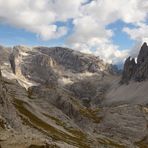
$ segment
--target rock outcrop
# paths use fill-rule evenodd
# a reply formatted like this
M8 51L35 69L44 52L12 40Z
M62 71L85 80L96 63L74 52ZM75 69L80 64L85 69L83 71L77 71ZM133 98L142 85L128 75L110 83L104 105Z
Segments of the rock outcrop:
M12 51L12 52L9 57L10 62L13 73L24 81L35 81L33 82L49 85L57 85L58 78L59 79L65 77L69 77L67 78L73 77L74 79L74 74L82 73L86 73L86 72L90 73L107 74L108 74L114 71L109 64L106 63L98 57L88 54L83 54L77 51L75 51L71 49L59 47L49 48L45 47L41 47L29 48L21 46L15 46Z
M3 125L7 128L10 127L16 129L18 129L19 131L20 127L20 123L18 123L19 119L19 117L17 117L15 108L14 107L11 101L11 99L9 95L8 88L7 88L5 83L6 83L5 79L4 78L3 79L0 71L0 73L0 116L5 122L4 121L5 125Z
M47 55L53 59L55 60L58 65L62 65L65 69L68 69L72 71L73 72L93 72L91 73L107 70L108 65L104 62L99 57L93 56L89 54L84 54L78 51L75 51L71 49L59 47L50 48L40 47L36 47L35 49L40 52Z
M142 81L148 78L148 48L147 43L144 43L141 48L139 54L137 58L137 63L136 63L134 58L131 59L130 57L126 59L124 66L124 70L123 71L121 83L125 83L129 84L127 83L131 80L140 81Z
M123 71L121 83L127 83L128 85L129 79L130 81L132 77L135 73L136 67L135 59L134 58L132 59L129 57L128 57L125 62L124 66L124 70Z

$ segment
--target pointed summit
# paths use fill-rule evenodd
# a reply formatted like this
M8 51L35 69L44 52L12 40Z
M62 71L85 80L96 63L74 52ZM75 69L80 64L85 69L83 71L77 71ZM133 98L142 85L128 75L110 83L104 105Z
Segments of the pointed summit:
M148 43L144 42L141 48L144 47L148 46L147 45L147 44Z
M148 79L148 46L146 42L144 42L141 48L137 59L137 63L135 63L135 59L132 59L131 61L130 57L127 58L125 62L123 71L121 83L127 83L128 85L129 80L133 79L134 80L138 81L142 81L146 79Z
M144 42L141 48L137 59L137 63L138 65L144 62L148 57L148 47L146 42Z
M135 59L133 58L131 59L130 55L125 61L124 68L122 76L122 80L120 82L121 84L125 83L128 84L128 82L132 77L135 72L136 62L135 64Z

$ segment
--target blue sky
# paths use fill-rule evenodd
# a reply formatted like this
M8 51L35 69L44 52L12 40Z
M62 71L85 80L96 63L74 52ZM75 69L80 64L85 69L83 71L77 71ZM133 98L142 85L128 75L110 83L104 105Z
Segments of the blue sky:
M51 46L58 46L62 45L65 39L63 38L50 40L48 41L44 41L38 37L35 33L30 33L32 32L27 31L24 29L16 28L16 27L5 24L0 24L0 41L1 45L11 46L20 45L25 45L34 46L38 45Z
M120 20L117 21L109 25L108 28L112 29L113 31L114 29L114 34L115 34L112 38L112 42L117 45L118 45L120 50L123 50L132 48L134 46L135 42L134 40L130 39L129 35L125 32L123 30L124 27L128 27L132 29L132 28L136 28L131 24L127 24L123 22Z
M130 54L134 53L139 50L135 47L139 47L144 41L148 41L148 34L145 32L148 32L148 4L147 0L123 0L125 1L114 0L114 4L109 0L77 0L73 1L65 0L57 0L53 1L49 0L29 0L25 2L24 0L13 0L13 2L10 0L0 0L0 44L7 46L21 45L36 46L64 46L69 47L82 52L89 53L99 56L108 62L117 63L121 62Z
M69 31L67 35L57 39L54 39L45 41L41 39L34 33L32 33L23 29L18 28L7 24L3 23L0 24L0 43L3 45L9 46L20 45L39 46L37 45L50 46L63 46L63 45L70 34L72 33L73 27L71 20L69 20L65 23L60 22L56 22L56 25L59 26L67 26ZM119 46L120 50L128 49L134 46L135 41L131 39L130 38L127 33L123 32L122 29L126 26L131 27L129 28L133 28L135 27L130 24L126 24L123 22L119 20L107 26L107 28L114 30L114 35L111 39L113 43Z
M20 45L37 46L63 46L66 40L71 33L72 35L73 26L72 21L70 18L68 21L64 22L55 22L55 23L58 27L65 26L68 28L68 33L62 37L55 39L47 40L43 40L39 37L38 37L36 33L33 33L28 31L24 29L18 28L12 25L12 26L6 23L0 23L0 43L1 45L10 46Z

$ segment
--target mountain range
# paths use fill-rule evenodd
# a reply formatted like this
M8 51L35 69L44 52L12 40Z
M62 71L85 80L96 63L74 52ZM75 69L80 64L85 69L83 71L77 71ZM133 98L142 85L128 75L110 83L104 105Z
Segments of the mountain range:
M1 69L0 76L0 147L3 148L147 148L148 146L148 84L148 48L147 43L144 43L141 48L139 53L137 59L129 57L125 60L123 71L119 71L115 65L112 65L105 62L99 57L89 54L85 54L68 48L60 47L54 47L50 48L46 47L30 47L22 46L6 47L0 46L0 65Z

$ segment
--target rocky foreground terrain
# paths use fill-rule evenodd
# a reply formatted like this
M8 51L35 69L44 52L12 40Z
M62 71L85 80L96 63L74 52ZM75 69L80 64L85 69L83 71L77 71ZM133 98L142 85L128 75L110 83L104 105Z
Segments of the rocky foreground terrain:
M0 65L1 69L0 76L0 147L3 148L148 148L148 79L148 47L146 43L144 43L137 58L137 62L129 57L125 62L122 76L120 74L115 66L106 63L98 57L92 55L84 54L70 49L58 47L53 48L41 47L36 47L32 48L21 46L16 46L12 48L8 48L0 46Z

